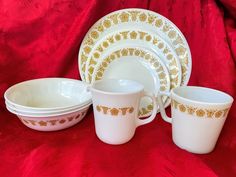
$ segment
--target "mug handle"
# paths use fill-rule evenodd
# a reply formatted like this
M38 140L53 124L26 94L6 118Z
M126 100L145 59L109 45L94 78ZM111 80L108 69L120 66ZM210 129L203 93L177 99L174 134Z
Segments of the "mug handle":
M153 104L153 108L151 116L145 119L140 119L138 116L137 121L137 127L151 122L152 121L153 121L156 116L157 112L157 103L155 95L147 92L145 90L142 96L143 97L150 97L152 100Z
M168 117L166 114L162 98L162 96L166 96L171 97L171 94L168 92L159 92L157 95L157 102L158 102L161 115L164 120L169 123L172 123L172 118Z

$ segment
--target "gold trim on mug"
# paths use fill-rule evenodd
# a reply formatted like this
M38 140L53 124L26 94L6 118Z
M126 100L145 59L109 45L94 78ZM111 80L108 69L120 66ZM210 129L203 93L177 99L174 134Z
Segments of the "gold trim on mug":
M175 100L172 100L171 104L173 108L179 110L181 112L191 115L193 115L200 118L224 118L228 114L229 108L223 109L205 109L192 106L187 105L180 103Z
M113 116L118 116L120 114L124 116L128 114L129 114L133 113L134 109L133 107L129 107L117 108L110 108L105 106L99 105L97 105L96 108L97 111L102 113L103 114L107 115L109 114Z

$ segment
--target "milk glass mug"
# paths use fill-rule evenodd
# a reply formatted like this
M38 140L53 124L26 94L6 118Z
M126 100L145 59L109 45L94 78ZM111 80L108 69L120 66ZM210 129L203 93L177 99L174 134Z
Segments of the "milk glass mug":
M157 112L157 105L155 96L151 94L144 91L144 86L134 81L129 80L109 79L97 81L88 89L91 90L92 96L94 114L95 122L95 127L96 133L99 139L106 143L111 144L122 144L128 142L134 135L137 127L148 123L152 121L155 117ZM152 113L150 117L145 119L139 119L138 115L140 99L145 96L151 98L153 102L153 109Z
M202 154L211 152L214 148L218 138L227 116L229 110L233 102L233 98L229 95L223 92L208 88L201 87L187 86L183 86L172 89L170 93L160 93L157 97L160 108L161 115L164 120L172 124L172 138L175 144L181 148L186 150L190 152ZM166 115L161 96L166 95L171 98L171 112L172 118L170 118Z

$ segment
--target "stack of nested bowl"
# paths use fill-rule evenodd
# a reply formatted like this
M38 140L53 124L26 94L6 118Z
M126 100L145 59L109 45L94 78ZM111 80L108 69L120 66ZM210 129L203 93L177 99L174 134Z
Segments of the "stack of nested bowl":
M22 122L24 124L28 127L36 130L45 131L52 131L59 130L70 127L81 121L86 114L88 110L90 105L92 104L91 95L87 90L87 84L81 81L71 79L61 78L44 78L42 79L38 79L22 82L15 85L11 87L5 92L4 96L7 109L12 113L17 115Z

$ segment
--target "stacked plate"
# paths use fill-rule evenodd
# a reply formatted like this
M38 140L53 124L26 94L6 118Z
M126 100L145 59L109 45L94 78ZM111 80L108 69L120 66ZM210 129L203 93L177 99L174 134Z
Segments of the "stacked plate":
M86 35L81 45L79 53L79 69L82 80L88 83L92 83L103 78L110 78L129 79L137 81L141 83L145 86L145 90L150 92L157 93L160 91L165 92L181 85L187 85L191 72L191 54L186 39L180 31L171 21L157 13L148 10L140 9L125 9L113 12L103 17L92 26ZM150 99L146 98L141 101L139 114L143 117L148 116L152 110L152 103ZM170 103L170 100L164 97L163 98L167 107Z
M4 94L6 106L8 110L19 117L23 124L30 128L37 130L45 131L49 131L60 130L74 125L80 121L86 114L89 107L92 103L91 96L90 92L87 91L87 84L81 81L71 79L59 78L46 78L44 79L39 79L27 81L17 84L9 88Z

